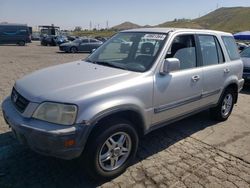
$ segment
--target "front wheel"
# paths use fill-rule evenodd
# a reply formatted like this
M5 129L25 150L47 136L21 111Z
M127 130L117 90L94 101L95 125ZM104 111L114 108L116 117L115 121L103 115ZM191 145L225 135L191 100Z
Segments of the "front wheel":
M98 125L99 127L90 138L91 140L88 142L82 158L87 168L88 173L92 178L97 179L108 179L113 178L123 173L133 160L135 156L137 150L138 144L138 137L137 133L130 122L122 119L113 119L105 122L100 125Z
M71 47L70 50L71 53L76 53L77 52L77 48L75 47Z
M210 109L210 111L212 118L216 120L223 121L227 120L231 113L233 109L234 104L236 99L235 92L231 89L226 89L221 98L217 106L213 108Z

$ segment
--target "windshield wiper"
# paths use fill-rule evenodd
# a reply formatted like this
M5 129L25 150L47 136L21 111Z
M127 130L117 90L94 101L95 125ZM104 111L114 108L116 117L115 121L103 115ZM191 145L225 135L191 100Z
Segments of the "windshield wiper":
M97 64L111 67L118 68L126 70L129 70L123 66L120 66L120 65L109 62L101 61L93 61L89 59L85 59L84 61L89 62L95 64Z
M109 62L101 61L95 61L97 62L92 62L96 64L112 67L117 68L118 68L122 69L127 70L124 66L120 66L120 65Z

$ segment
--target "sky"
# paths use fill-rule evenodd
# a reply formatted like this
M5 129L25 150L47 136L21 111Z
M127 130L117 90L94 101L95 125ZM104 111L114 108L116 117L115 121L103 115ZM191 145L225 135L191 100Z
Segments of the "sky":
M75 26L79 26L85 29L89 29L90 21L92 24L92 28L96 27L97 28L106 28L107 22L109 27L128 21L141 25L156 25L164 22L182 18L192 19L206 14L220 7L227 7L244 6L250 7L250 0L0 0L0 22L19 23L29 24L30 26L47 25L53 24L59 26L63 29L74 29Z

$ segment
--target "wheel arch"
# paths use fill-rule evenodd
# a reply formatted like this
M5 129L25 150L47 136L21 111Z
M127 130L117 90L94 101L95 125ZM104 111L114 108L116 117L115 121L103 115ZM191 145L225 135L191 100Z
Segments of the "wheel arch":
M122 107L119 107L110 109L105 111L98 114L89 121L87 122L92 125L93 125L93 127L90 134L94 132L102 123L100 122L104 122L108 119L117 118L121 118L127 120L132 123L133 126L137 132L139 136L141 136L145 134L145 120L143 116L139 110L134 107L130 106L126 106Z
M228 84L227 83L226 87L224 87L222 94L220 98L223 96L224 92L228 89L232 89L234 91L235 97L234 103L236 104L238 100L238 84L236 82L232 82Z

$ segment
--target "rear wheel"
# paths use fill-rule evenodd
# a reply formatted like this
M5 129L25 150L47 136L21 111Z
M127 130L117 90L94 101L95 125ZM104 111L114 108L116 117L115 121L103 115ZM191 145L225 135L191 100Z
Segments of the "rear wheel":
M75 47L71 47L70 50L71 53L76 53L77 52L77 48Z
M19 41L17 44L20 46L25 46L25 41Z
M223 121L227 120L231 113L233 109L234 104L236 99L235 93L232 89L228 88L229 89L226 89L221 98L217 106L215 107L210 109L210 111L212 118L216 120Z
M83 160L88 173L93 179L108 179L113 178L123 173L133 160L135 156L137 150L138 144L138 137L137 133L130 122L122 119L111 119L101 124L97 130L95 130L94 134L90 136L90 141L87 142L86 149L82 157Z

